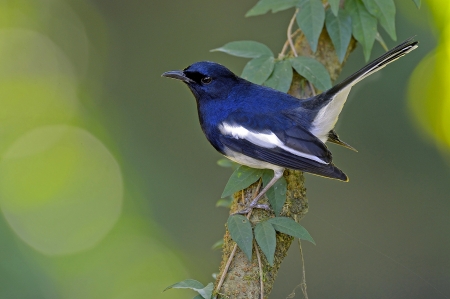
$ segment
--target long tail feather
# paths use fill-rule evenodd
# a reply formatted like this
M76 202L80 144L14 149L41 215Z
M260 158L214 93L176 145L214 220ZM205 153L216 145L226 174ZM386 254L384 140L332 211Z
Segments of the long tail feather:
M357 83L363 79L381 69L390 63L405 55L418 47L418 41L413 41L413 37L408 39L402 43L368 64L361 69L350 76L340 83L339 83L324 93L328 95L333 95L338 93L342 90Z

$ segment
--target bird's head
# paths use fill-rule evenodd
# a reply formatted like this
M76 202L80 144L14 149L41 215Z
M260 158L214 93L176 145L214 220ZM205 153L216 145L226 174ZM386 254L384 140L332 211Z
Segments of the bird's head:
M183 70L169 71L162 74L162 76L180 80L187 84L199 102L206 100L222 99L226 98L231 89L238 83L239 78L227 68L217 63L205 61L201 61L193 64Z

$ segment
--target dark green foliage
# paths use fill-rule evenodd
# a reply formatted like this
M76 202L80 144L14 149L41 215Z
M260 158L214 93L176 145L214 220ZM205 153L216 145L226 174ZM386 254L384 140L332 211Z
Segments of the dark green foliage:
M396 35L395 24L395 14L396 10L394 0L363 0L364 5L370 13L378 19L382 27L383 27L393 40L397 39Z
M301 0L260 0L252 9L247 12L246 17L253 16L261 15L266 13L271 10L274 13L294 7L298 5L300 1Z
M241 215L231 215L228 219L227 224L228 230L232 239L236 242L239 247L246 255L251 262L252 256L253 240L253 236L251 224L247 218Z
M273 266L274 258L276 243L276 235L275 230L271 224L267 221L264 221L257 224L254 229L255 237L256 240L263 253L264 253L270 265Z
M352 21L350 16L345 10L341 10L337 16L332 13L331 10L327 10L326 17L326 28L335 48L339 60L342 64L349 44L351 39L352 31Z
M231 42L226 44L222 47L211 50L212 51L219 51L235 56L247 58L257 58L263 56L273 56L272 51L265 45L261 43L253 41L237 41Z
M272 72L275 64L275 60L273 56L266 55L250 60L246 65L241 76L245 79L256 84L262 84L268 79Z
M276 216L279 216L286 200L287 183L283 176L267 191L266 195L273 210ZM265 170L265 171L262 177L264 187L273 177L273 170Z
M302 76L312 83L318 89L323 91L328 90L331 86L331 80L329 74L324 66L319 62L313 58L304 56L300 56L298 57L294 57L289 59L293 68Z
M293 219L286 217L275 217L277 218L272 218L267 221L269 222L273 225L274 229L282 233L290 235L297 238L309 241L315 244L315 243L313 239L305 228L298 223L293 220Z
M298 26L302 30L310 45L313 52L316 52L317 48L318 40L323 28L325 17L325 10L321 0L301 0L299 6L299 11L296 18Z
M361 0L347 0L345 3L345 8L349 13L351 17L352 21L352 27L353 35L355 38L363 47L364 56L367 62L369 60L374 41L377 34L377 20L375 16L371 15L367 9L364 5Z
M264 85L283 92L287 92L289 89L292 81L293 71L289 60L282 60L276 62L272 73L268 79L264 83Z
M213 287L213 283L209 283L207 286L203 286L203 284L195 280L191 279L186 279L186 280L176 283L168 287L163 291L165 291L169 289L176 288L187 289L191 289L195 291L200 294L193 298L195 299L199 299L203 298L206 299L210 299L212 295Z
M233 194L238 191L245 189L253 183L257 181L263 174L264 170L260 169L255 169L245 166L241 166L235 170L229 179L221 196L223 198L227 197Z
M328 2L330 6L331 10L335 16L338 16L340 1L341 0L328 0Z

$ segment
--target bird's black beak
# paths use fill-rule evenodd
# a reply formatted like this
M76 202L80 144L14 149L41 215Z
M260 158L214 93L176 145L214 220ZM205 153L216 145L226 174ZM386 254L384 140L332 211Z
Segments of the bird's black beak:
M175 71L169 71L162 74L163 77L165 77L177 79L189 84L189 83L193 83L194 81L186 76L183 71L179 71L177 70Z

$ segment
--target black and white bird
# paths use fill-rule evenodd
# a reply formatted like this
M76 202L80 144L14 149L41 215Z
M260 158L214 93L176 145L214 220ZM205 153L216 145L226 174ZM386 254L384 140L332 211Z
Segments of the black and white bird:
M187 84L196 99L200 124L205 135L214 148L229 159L253 168L274 170L274 177L250 204L248 208L259 207L258 201L266 192L283 174L285 168L294 169L337 180L348 181L347 176L332 163L332 154L324 143L330 141L353 149L349 145L341 141L334 130L339 115L353 85L418 47L418 42L409 39L387 52L327 91L310 98L300 100L288 94L266 87L254 84L237 76L225 67L216 63L204 61L195 63L181 71L166 71L162 76L178 79Z

